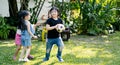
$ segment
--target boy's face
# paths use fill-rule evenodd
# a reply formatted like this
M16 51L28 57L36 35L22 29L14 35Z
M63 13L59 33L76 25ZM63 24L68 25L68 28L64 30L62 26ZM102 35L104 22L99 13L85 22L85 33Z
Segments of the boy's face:
M57 10L52 10L51 12L51 16L54 18L58 17L58 13Z

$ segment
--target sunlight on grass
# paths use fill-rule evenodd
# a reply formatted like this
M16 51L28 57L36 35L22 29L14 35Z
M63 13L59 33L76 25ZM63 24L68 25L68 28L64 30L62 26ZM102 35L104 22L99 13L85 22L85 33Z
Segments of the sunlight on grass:
M87 63L86 64L84 63L75 64L73 63L74 64L64 63L59 64L61 63L56 63L53 65L91 65Z
M95 57L96 56L96 52L94 52L90 50L82 50L79 55L77 53L76 57L79 58L88 58Z
M15 45L16 44L12 41L1 41L0 43L4 43L2 44L0 44L0 48L2 46L6 46L10 47Z
M16 44L12 44L8 43L9 44L0 45L0 47L5 46L10 47L15 45Z
M108 38L108 36L106 35L102 35L103 38Z
M0 65L120 65L120 32L116 32L115 34L106 36L107 35L103 36L92 36L80 35L76 36L76 35L72 37L71 38L69 41L64 42L65 46L63 50L62 56L64 60L64 62L60 63L57 58L56 56L57 52L58 49L56 45L54 45L54 47L52 49L49 61L45 62L42 62L43 58L45 57L46 47L46 43L44 42L39 41L35 40L32 40L32 44L31 55L35 56L34 57L34 59L29 62L18 62L19 54L16 61L13 61L12 57L13 57L16 47L14 43L14 40L4 41L0 41ZM21 50L19 53L20 54Z
M105 43L110 43L110 41L108 40L106 40Z
M78 47L74 47L72 50L72 53L73 51L75 56L76 54L76 57L81 58L87 58L96 57L97 53L97 52L101 50L102 51L104 49L94 48L85 48L81 46L76 46Z
M112 39L114 40L116 40L120 39L120 37L117 36Z

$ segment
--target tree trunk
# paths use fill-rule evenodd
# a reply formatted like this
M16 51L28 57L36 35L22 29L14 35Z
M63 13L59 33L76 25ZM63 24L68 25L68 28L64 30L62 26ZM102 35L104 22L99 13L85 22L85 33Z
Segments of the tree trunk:
M9 11L10 17L16 17L17 15L18 9L17 5L17 1L15 0L8 0L9 7Z

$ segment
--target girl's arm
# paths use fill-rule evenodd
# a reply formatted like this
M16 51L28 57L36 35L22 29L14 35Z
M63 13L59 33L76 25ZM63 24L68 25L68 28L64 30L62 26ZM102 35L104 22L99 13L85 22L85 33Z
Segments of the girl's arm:
M34 31L38 25L39 26L40 26L40 22L36 22L38 23L34 24Z
M37 38L30 30L30 23L27 22L27 28L28 32L33 38Z
M48 30L52 30L57 28L57 25L49 27L51 26L48 24L46 24L46 29Z

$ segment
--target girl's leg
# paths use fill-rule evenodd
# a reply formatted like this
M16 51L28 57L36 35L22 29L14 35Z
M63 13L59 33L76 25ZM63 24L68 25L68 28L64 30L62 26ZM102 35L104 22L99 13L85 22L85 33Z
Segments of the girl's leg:
M17 46L13 59L16 60L16 55L17 57L19 50L20 52L21 46L22 45L17 45Z
M23 60L25 49L26 51L26 46L25 48L24 45L20 55L19 61L25 61Z
M28 60L28 56L30 53L30 47L31 46L27 47L26 51L26 55L25 56L24 61L30 61Z
M34 58L32 55L31 56L29 52L28 59L30 59L30 60ZM31 45L30 50L32 47Z
M28 57L29 61L30 60L34 59L34 56L33 56L29 54Z

